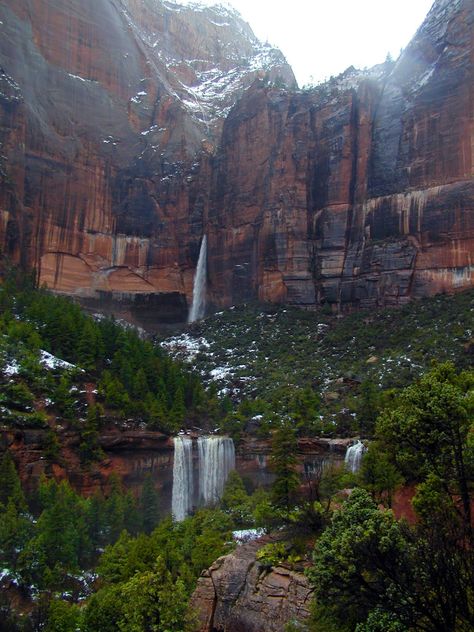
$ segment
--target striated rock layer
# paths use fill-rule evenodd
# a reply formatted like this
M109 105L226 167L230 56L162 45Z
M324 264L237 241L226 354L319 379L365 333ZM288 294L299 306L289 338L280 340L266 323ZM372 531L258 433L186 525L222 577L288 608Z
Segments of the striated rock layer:
M255 299L311 305L327 302L336 307L403 303L413 297L468 288L474 284L474 217L472 75L473 14L470 2L439 0L421 28L395 65L387 64L362 74L351 69L335 80L310 92L294 94L260 85L247 92L226 120L221 148L218 156L209 221L210 281L214 304L222 305Z
M364 73L351 69L328 83L304 93L275 86L295 87L293 74L279 52L258 42L248 26L231 9L184 7L167 0L4 0L0 10L0 248L13 260L37 269L39 280L53 289L82 297L90 305L117 312L132 320L176 322L186 320L202 235L208 234L208 304L217 307L253 300L316 306L326 302L336 309L396 304L438 292L463 290L474 285L473 82L473 14L470 0L437 0L425 21L396 64L387 63Z
M184 320L192 292L193 273L199 249L210 180L208 156L213 152L226 114L242 92L261 74L295 87L294 75L279 51L258 42L248 25L234 11L220 7L183 7L171 1L146 0L5 0L0 9L0 248L13 260L37 269L39 281L53 289L105 304L119 303L128 317L147 310L166 321Z
M262 566L255 558L257 550L273 539L268 537L240 546L232 553L217 560L201 577L191 599L191 607L197 614L200 632L282 632L289 622L303 621L309 617L309 608L313 591L304 575L280 566L269 569Z

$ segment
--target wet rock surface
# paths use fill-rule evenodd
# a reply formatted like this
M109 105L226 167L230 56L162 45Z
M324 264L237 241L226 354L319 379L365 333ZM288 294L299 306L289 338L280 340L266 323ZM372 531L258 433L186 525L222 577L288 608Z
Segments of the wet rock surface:
M469 0L438 0L400 59L361 73L351 68L337 78L310 91L294 91L294 77L280 52L258 42L246 23L230 9L181 7L175 3L128 0L33 0L5 0L0 8L0 240L2 251L14 261L37 269L40 283L147 327L186 321L202 234L208 235L208 302L210 309L253 300L290 303L312 307L327 303L335 310L401 304L424 295L462 290L473 286L474 194L472 155L472 10Z

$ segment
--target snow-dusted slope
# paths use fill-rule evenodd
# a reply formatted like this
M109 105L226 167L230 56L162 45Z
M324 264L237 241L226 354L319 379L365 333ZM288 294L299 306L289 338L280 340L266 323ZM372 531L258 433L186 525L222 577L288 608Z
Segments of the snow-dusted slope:
M230 4L217 4L213 6L205 6L191 2L143 0L123 0L123 14L128 24L145 48L148 59L173 96L179 100L192 116L209 127L226 116L239 95L258 77L266 76L292 87L296 86L294 75L280 51L257 39L250 27Z

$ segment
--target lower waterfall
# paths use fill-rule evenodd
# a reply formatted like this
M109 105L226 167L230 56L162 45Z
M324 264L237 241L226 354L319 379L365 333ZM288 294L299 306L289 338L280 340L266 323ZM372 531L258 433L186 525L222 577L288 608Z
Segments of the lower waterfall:
M212 436L198 437L199 473L199 495L200 503L207 504L212 504L216 502L221 498L226 481L231 470L235 469L235 450L233 440L227 437Z
M366 446L359 440L353 445L348 447L346 451L344 462L347 469L353 473L355 473L359 471L361 464L363 455L367 450Z
M235 469L235 448L231 438L219 436L198 437L197 441L199 462L199 505L214 504L221 498L226 481L231 470ZM174 453L172 499L172 514L175 521L182 521L191 513L193 506L197 504L194 500L193 455L193 443L191 438L187 436L179 436L174 438Z
M193 506L193 493L194 489L192 451L192 441L190 437L180 436L174 438L174 452L173 475L172 498L172 512L173 518L177 521L183 521L191 511Z

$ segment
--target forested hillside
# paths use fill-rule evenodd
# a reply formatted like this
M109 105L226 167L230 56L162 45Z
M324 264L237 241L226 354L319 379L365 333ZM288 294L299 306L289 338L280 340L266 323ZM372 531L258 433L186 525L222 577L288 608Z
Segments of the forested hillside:
M15 427L45 427L54 415L89 436L85 443L90 449L92 435L108 419L121 421L129 418L135 425L142 423L148 427L168 433L175 433L185 424L214 422L220 415L219 404L213 389L205 389L199 377L191 370L170 359L161 348L139 334L135 329L105 318L88 316L74 302L34 288L32 279L12 270L0 289L0 354L2 365L2 423ZM87 402L85 386L90 383L98 406Z
M232 531L256 528L277 538L258 549L256 567L262 577L276 566L306 574L315 596L312 619L294 624L311 632L407 632L412 630L466 632L473 627L474 564L471 508L474 476L473 294L428 299L400 310L351 315L341 319L325 314L280 308L235 308L195 324L184 335L158 342L119 322L85 315L75 303L35 288L31 278L10 269L0 289L2 431L10 435L41 428L43 475L36 480L32 469L28 487L19 478L14 449L3 442L0 468L0 565L2 630L24 632L146 632L150 630L181 632L199 629L199 605L187 606L201 572L234 547ZM274 483L264 489L232 472L219 504L197 510L181 523L160 515L156 481L148 475L137 495L123 485L119 473L110 475L106 485L83 497L64 477L63 430L67 428L79 437L75 449L84 472L91 472L105 460L99 439L107 428L157 429L166 434L194 426L211 429L219 426L238 440L251 434L271 444L269 464ZM360 470L353 473L334 460L302 479L298 464L298 438L360 433L368 439ZM410 496L416 521L409 524L389 509L401 493Z
M399 389L405 387L428 370L433 362L451 361L460 369L472 366L474 358L474 292L470 291L452 296L443 295L418 301L397 309L359 311L341 318L319 311L306 311L296 308L254 305L237 306L194 324L185 333L166 340L163 345L172 355L198 370L206 383L217 385L220 393L231 398L238 410L227 418L226 427L236 436L248 429L263 436L268 435L269 428L287 415L294 420L301 434L334 436L357 434L372 435L376 415Z

